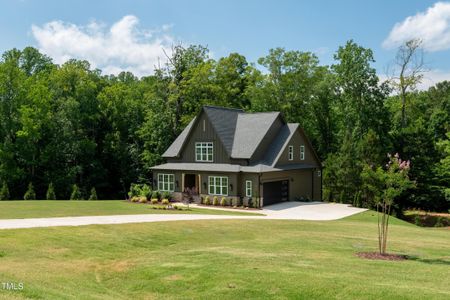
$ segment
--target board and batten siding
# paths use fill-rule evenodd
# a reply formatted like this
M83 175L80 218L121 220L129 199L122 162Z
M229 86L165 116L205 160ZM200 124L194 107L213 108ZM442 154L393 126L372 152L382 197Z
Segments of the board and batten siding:
M198 142L213 142L213 163L230 163L230 159L218 136L215 132L213 127L204 113L202 113L194 126L187 142L184 146L181 153L180 158L176 159L168 159L169 162L186 162L195 163L195 144Z
M297 164L301 163L308 164L315 166L320 167L314 155L313 150L307 141L305 136L301 131L297 129L292 136L290 140L283 151L276 165L277 166L292 164ZM305 146L305 159L303 160L300 159L300 148L301 144ZM293 146L293 160L289 160L288 156L289 146Z

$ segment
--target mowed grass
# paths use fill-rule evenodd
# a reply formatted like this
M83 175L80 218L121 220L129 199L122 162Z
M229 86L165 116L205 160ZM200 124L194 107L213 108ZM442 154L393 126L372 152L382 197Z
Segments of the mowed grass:
M375 261L358 258L354 254L361 251L375 251L377 243L375 212L366 212L341 220L333 221L237 220L214 220L72 227L0 230L0 282L24 283L24 289L20 291L0 291L0 298L13 299L254 299L450 299L450 233L449 229L422 228L394 219L390 229L389 252L411 255L413 259L403 261Z
M254 213L236 212L225 211L195 208L191 208L189 211L185 210L161 210L153 209L151 205L147 204L132 203L121 200L80 201L54 200L55 201L41 200L34 201L0 201L0 219L34 218L55 217L82 216L116 215L139 214L197 214L230 215L255 215Z

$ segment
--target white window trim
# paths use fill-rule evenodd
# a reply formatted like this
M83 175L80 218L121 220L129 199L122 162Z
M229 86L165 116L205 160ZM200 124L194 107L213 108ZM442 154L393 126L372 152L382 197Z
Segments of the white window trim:
M321 170L318 170L317 172L317 176L320 177L321 177Z
M300 147L300 160L305 160L305 147L306 146L302 145Z
M174 174L170 174L160 173L158 175L158 190L161 191L174 192L174 188L175 182Z
M213 162L214 158L214 147L213 142L196 142L195 145L195 154L194 152L195 157L195 161L200 162ZM206 149L206 154L203 154L203 149ZM211 154L208 153L208 149L211 149ZM200 149L199 157L197 151L197 150ZM208 159L208 156L211 156L211 159ZM203 156L206 155L205 157Z
M228 177L224 176L208 176L208 193L209 195L228 196L229 189L228 185L229 181ZM219 179L219 185L216 185L216 180ZM227 193L223 193L223 188L225 188ZM219 188L220 193L215 193L217 192L217 188ZM211 184L211 179L213 180L213 184ZM212 187L212 192L211 190Z
M293 160L294 153L293 152L293 146L291 145L289 145L288 150L288 160L291 161Z
M252 197L252 181L250 180L246 180L245 184L246 196L247 197Z

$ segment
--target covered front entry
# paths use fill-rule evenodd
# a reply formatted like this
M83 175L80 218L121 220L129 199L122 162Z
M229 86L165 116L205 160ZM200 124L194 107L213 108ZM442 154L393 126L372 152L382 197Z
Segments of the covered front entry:
M199 189L199 176L201 175L191 174L183 174L183 192L188 192L194 195L198 194L200 192Z
M265 206L281 202L288 201L289 197L289 181L287 180L282 180L278 181L274 181L263 183L263 205Z

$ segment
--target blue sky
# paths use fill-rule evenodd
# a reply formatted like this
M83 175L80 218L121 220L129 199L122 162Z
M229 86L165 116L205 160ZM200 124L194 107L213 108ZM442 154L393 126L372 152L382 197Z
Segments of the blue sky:
M182 41L186 44L198 44L207 45L215 59L236 51L246 56L248 60L254 62L274 47L284 47L289 50L311 51L317 53L322 64L331 64L334 51L350 39L374 50L377 71L382 76L386 67L393 59L396 47L402 39L418 37L423 39L430 80L438 81L450 77L450 3L431 1L398 0L394 1L355 1L351 0L333 1L252 1L248 0L234 1L114 1L92 0L88 1L22 0L2 0L0 12L0 51L32 45L53 57L58 64L70 57L83 58L92 61L94 65L114 74L125 69L143 75L152 71L156 57L161 56L162 48L168 48L175 42Z

